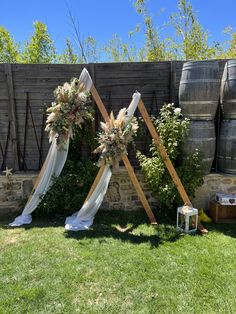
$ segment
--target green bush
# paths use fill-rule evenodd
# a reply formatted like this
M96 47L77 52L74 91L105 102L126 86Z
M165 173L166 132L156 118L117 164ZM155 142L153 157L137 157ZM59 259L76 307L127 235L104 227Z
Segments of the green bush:
M82 129L78 129L73 140L71 140L69 149L68 158L61 174L59 177L55 178L53 184L40 203L35 212L35 216L51 216L56 214L65 215L72 213L80 209L92 184L98 170L92 152L96 146L95 133L92 123L87 122Z
M162 107L159 119L153 119L153 122L162 140L168 154L189 196L193 197L197 188L203 184L203 177L204 173L201 153L197 150L191 155L184 158L182 152L181 148L188 133L189 127L189 119L183 117L180 108L175 108L173 104L167 104ZM163 213L171 215L176 213L176 207L183 203L176 188L174 183L171 178L159 152L153 141L150 147L150 158L137 151L137 157L145 177L153 193L159 202Z

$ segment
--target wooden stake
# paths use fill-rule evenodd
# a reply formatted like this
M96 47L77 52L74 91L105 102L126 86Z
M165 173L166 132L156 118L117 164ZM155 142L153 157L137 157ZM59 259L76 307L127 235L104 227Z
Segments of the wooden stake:
M94 191L103 173L105 169L105 165L102 165L99 169L99 170L91 187L85 200L84 203L88 200Z
M20 170L19 150L19 146L17 129L16 108L14 92L13 83L12 71L11 64L7 63L8 64L4 64L4 68L6 77L9 103L8 109L10 125L11 125L11 140L13 156L14 166L14 170Z
M110 118L104 105L94 85L92 85L91 89L91 93L101 113L103 118L106 121L104 122L109 122Z

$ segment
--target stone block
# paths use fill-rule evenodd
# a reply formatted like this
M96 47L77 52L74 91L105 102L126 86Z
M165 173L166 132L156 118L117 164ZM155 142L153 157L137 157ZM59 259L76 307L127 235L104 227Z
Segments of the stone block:
M119 184L116 182L111 182L107 191L107 193L106 198L108 202L119 202L121 200L121 196L119 190Z
M229 194L236 194L236 186L232 186L228 188L227 191Z
M223 178L225 179L221 179L221 183L226 184L232 184L232 182L233 180L229 178Z
M122 184L126 184L130 182L130 180L129 179L121 178L123 179L119 179L119 183Z
M209 178L211 179L207 179L206 183L207 181L207 185L214 185L218 182L220 181L218 180L217 180L214 178Z
M125 185L120 185L120 190L123 191L130 191L131 190L132 191L134 189L131 184L127 185L129 184L123 184Z
M125 207L123 203L121 202L117 203L111 203L109 207L110 210L125 210Z
M7 197L4 195L0 195L0 203L5 202L7 201Z
M29 196L33 188L33 184L32 180L24 180L23 183L23 192L22 190L23 196L24 198Z
M7 200L11 202L14 201L20 201L21 197L19 195L15 194L16 195L13 194L9 196L8 195Z
M19 210L19 203L17 202L11 202L7 201L9 202L4 202L0 203L0 217L7 216L12 213L18 212Z

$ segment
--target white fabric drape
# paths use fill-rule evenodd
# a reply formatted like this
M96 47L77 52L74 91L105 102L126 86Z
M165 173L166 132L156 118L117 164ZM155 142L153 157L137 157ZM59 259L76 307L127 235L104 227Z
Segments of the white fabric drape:
M65 229L69 231L74 231L85 230L89 228L93 223L94 218L105 196L107 191L108 185L110 181L112 173L110 166L106 166L96 187L94 191L87 201L84 204L80 210L71 216L67 217L65 224ZM133 94L132 100L127 110L126 123L128 123L132 117L136 109L141 98L141 94L137 92Z
M84 204L78 213L66 218L65 225L65 229L68 230L72 231L85 230L89 228L93 223L94 218L102 202L107 191L108 185L109 184L112 173L110 166L106 166L103 172L99 182L94 191L90 197Z
M49 188L52 184L52 179L59 176L63 168L67 158L69 146L69 138L66 144L58 148L56 143L56 139L55 137L51 144L47 157L41 170L36 181L33 194L30 197L21 215L15 218L13 222L8 225L13 227L20 226L24 224L29 224L32 222L32 218L31 213L36 209L42 198L46 193ZM80 83L84 83L86 91L90 91L93 83L89 74L87 70L84 68L80 75L79 80Z
M86 91L88 92L90 91L93 84L93 82L91 78L89 73L88 72L86 68L84 68L81 73L79 78L79 82L84 83Z
M29 224L32 222L32 218L31 213L36 209L42 198L46 193L53 182L53 177L58 177L60 174L63 168L67 158L69 145L69 139L65 144L58 147L56 142L56 138L54 138L53 142L52 142L46 159L37 179L33 194L30 197L21 215L15 218L15 219L12 223L8 224L13 227L18 226L25 224Z

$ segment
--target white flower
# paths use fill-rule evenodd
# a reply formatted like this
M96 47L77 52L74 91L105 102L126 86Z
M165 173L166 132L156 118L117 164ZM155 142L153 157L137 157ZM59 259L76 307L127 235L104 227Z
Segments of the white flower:
M87 98L88 98L86 94L87 93L81 92L78 94L78 99L82 102L86 102Z
M175 108L174 110L174 114L177 115L179 115L181 112L181 108Z

